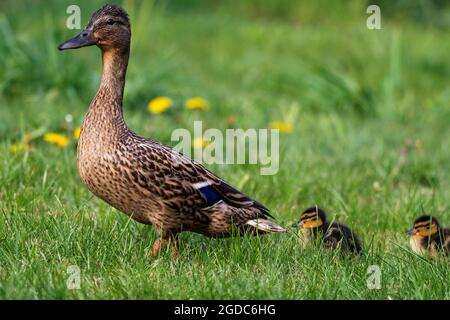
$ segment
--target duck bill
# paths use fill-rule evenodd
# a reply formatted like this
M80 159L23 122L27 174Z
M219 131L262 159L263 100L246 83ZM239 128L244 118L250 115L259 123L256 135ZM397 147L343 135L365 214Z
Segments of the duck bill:
M413 228L408 230L404 233L411 235L413 235L417 233L416 229Z
M303 224L302 222L297 222L293 224L290 226L293 228L302 228Z
M60 50L75 49L89 46L94 45L96 44L96 40L91 31L87 30L83 30L80 34L74 37L59 45L58 48Z

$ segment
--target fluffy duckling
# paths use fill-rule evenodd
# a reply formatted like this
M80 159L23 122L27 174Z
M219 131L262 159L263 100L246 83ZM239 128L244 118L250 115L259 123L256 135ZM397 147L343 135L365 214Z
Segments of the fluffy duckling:
M450 257L450 229L441 227L437 219L429 215L423 215L416 219L413 224L413 228L405 232L410 235L410 244L411 248L415 253L423 255L429 255L434 257L440 254L444 254Z
M299 221L292 227L300 227L302 235L301 242L303 246L319 240L325 248L332 249L338 249L345 254L351 253L357 255L362 254L362 249L360 241L357 235L347 226L343 224L332 222L334 223L328 223L325 211L316 206L317 207L311 207L305 210L301 215Z

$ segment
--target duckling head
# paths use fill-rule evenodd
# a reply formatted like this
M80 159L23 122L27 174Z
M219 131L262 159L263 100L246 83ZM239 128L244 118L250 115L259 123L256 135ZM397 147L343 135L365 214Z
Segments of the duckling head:
M413 224L413 228L406 231L406 233L414 237L418 237L423 238L432 236L438 233L440 228L440 227L439 223L437 219L429 215L423 215L415 220Z
M125 10L115 5L105 5L93 14L86 28L78 35L61 44L58 48L59 50L74 49L94 45L96 45L104 51L111 49L116 49L129 48L131 33L129 18Z
M311 229L318 228L324 225L327 221L325 211L320 208L316 206L315 207L311 207L302 212L302 213L299 220L296 224L293 225L293 227L298 227L306 229Z

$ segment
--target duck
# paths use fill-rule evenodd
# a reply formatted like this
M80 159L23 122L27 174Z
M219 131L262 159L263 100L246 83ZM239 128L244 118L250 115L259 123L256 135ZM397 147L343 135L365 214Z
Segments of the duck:
M425 214L415 219L413 223L413 227L405 232L410 235L410 246L413 252L420 255L427 255L432 257L436 257L442 255L450 257L450 229L442 227L441 226L437 218L433 216Z
M294 228L300 228L300 235L299 239L302 246L304 247L308 245L318 243L328 250L338 250L345 255L350 254L357 255L361 255L363 252L360 239L349 227L344 224L335 222L328 222L327 217L327 213L321 208L314 206L306 209L302 212L298 221L291 226Z
M154 225L159 236L152 247L152 253L156 255L170 244L176 257L178 234L185 231L191 231L215 238L228 237L237 232L255 234L286 232L284 228L275 222L267 207L243 193L210 171L202 165L170 147L155 140L139 136L128 127L124 120L122 105L126 74L130 52L131 33L130 22L127 12L121 7L114 5L106 5L93 13L88 24L80 34L60 44L58 50L76 49L95 45L100 49L103 63L102 78L97 92L90 104L82 124L77 147L77 167L82 181L93 194L136 221L148 225Z

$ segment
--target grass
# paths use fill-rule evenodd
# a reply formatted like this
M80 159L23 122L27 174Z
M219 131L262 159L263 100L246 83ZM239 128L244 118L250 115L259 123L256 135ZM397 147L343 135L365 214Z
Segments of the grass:
M56 50L57 45L77 32L65 29L66 7L74 1L4 2L0 5L0 57L0 169L0 299L108 298L193 299L450 299L449 264L445 261L424 259L413 254L403 233L423 210L437 215L443 225L449 225L450 200L449 89L448 84L450 36L444 27L448 13L434 26L426 16L419 20L390 11L379 32L366 29L365 3L332 4L322 1L308 5L290 1L266 1L257 6L248 1L217 5L198 0L186 5L171 1L123 2L133 21L133 44L125 95L125 117L130 127L144 136L150 136L169 144L172 130L180 127L192 129L193 120L203 120L204 127L226 129L229 116L236 117L235 128L266 128L271 121L293 121L295 132L281 135L281 160L279 172L272 176L261 176L257 165L209 166L214 172L268 206L281 224L290 225L304 208L317 203L327 209L333 217L350 225L361 235L367 257L350 260L312 248L301 249L294 234L214 240L196 234L182 233L179 259L172 261L169 251L156 260L146 255L157 236L153 228L132 221L91 195L79 180L75 160L75 143L62 150L41 140L44 133L54 131L72 135L72 129L80 124L99 83L101 65L98 49L91 48L61 53ZM149 99L163 94L171 97L176 104L167 114L151 115L146 108ZM206 112L191 112L182 107L185 99L200 95L208 100L211 108ZM383 279L379 290L367 289L368 266L379 265ZM68 267L74 265L81 269L81 285L79 290L67 289ZM10 147L29 132L33 137L31 151L11 153ZM102 2L80 2L83 24ZM73 116L73 123L63 121L68 113Z

